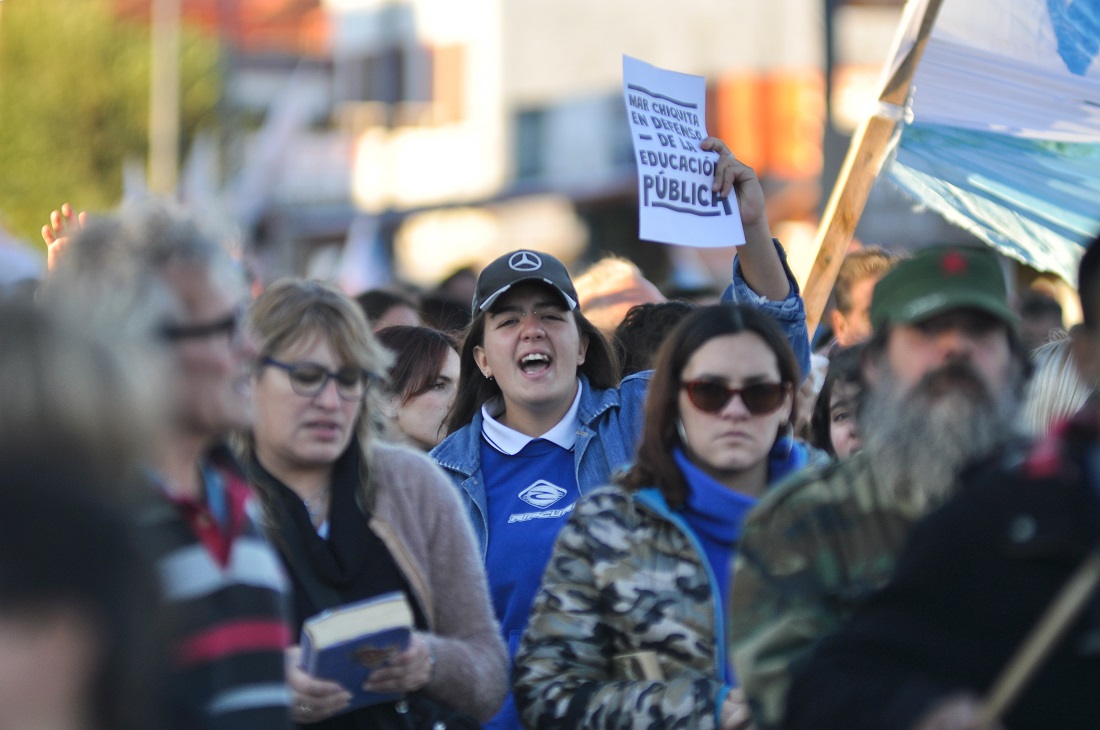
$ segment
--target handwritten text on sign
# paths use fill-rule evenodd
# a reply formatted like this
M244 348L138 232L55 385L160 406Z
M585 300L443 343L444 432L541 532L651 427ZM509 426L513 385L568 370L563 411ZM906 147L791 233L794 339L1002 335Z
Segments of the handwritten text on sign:
M704 247L739 245L745 242L736 200L722 197L712 191L716 153L700 150L699 145L707 135L705 124L705 78L660 69L624 55L624 93L639 172L640 238L657 242Z

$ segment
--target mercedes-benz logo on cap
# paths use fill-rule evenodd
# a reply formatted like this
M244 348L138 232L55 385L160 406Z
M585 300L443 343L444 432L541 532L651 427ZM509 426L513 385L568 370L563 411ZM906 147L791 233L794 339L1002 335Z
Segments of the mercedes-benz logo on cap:
M511 269L521 272L529 272L539 270L542 266L542 262L540 257L532 252L528 251L518 251L509 258L508 264Z

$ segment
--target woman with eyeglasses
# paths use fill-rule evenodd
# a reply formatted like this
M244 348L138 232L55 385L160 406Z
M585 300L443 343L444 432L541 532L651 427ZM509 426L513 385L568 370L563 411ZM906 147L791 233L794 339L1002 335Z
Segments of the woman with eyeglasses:
M559 536L532 609L529 625L516 660L515 695L526 728L578 727L609 728L641 726L658 717L667 726L730 730L752 726L725 649L724 618L735 550L744 517L767 487L807 464L814 452L791 437L799 371L784 333L766 314L746 306L718 305L697 310L686 317L658 352L645 409L645 426L633 467L617 478L617 485L598 490L580 500Z
M430 705L487 720L499 706L506 688L504 651L490 607L484 573L454 491L440 470L422 453L371 439L369 420L375 381L388 369L390 356L376 341L359 306L328 284L301 280L281 280L270 287L252 304L247 321L261 348L253 384L256 416L251 433L245 438L244 459L258 491L273 538L278 545L294 586L294 626L299 633L304 620L324 609L394 591L405 592L415 616L416 629L408 648L371 675L368 691L416 693L415 708ZM297 666L296 649L288 659L288 677L293 694L292 719L321 728L406 728L405 704L391 702L344 712L351 698L348 688L308 675Z

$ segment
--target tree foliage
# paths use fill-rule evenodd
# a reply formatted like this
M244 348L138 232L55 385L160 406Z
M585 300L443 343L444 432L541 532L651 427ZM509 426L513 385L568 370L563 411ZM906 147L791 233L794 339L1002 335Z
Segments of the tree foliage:
M111 209L121 201L123 161L147 159L150 73L150 29L147 23L117 20L112 13L112 0L0 0L0 225L22 239L41 245L38 230L63 201L91 211ZM197 129L214 127L215 110L220 90L217 40L184 30L181 48L181 155Z

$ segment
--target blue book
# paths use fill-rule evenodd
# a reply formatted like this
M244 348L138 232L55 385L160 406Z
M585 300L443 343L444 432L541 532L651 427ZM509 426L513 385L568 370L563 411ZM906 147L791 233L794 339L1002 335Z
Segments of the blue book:
M402 693L372 693L362 689L370 674L408 646L413 625L412 610L403 592L396 591L323 611L304 622L301 638L301 668L313 676L337 682L354 695L345 712L366 706L399 699Z

